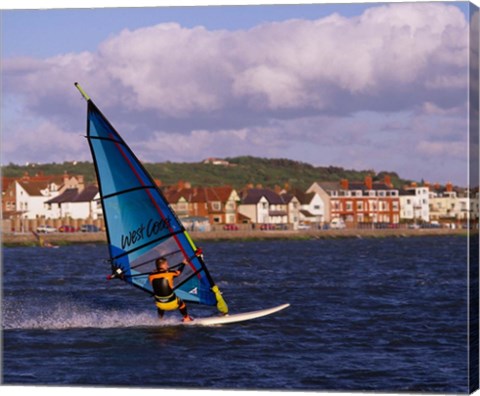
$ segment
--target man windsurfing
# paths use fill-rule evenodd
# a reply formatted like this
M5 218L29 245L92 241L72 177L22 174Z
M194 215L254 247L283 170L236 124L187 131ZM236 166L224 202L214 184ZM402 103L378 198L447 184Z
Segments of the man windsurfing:
M170 269L167 259L162 257L156 260L156 272L149 275L149 281L153 287L155 302L157 308L157 312L160 319L164 317L164 312L178 309L183 316L182 322L189 322L193 320L188 314L185 302L178 297L174 291L174 278L180 275L188 262L185 260L180 264L178 270L174 270Z

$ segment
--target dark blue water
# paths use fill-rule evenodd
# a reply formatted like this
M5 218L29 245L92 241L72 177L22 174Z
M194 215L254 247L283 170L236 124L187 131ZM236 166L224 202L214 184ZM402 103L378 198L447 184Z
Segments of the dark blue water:
M203 248L210 271L222 290L232 312L265 308L285 302L292 303L290 308L270 317L240 324L216 327L190 327L172 326L181 316L171 312L166 325L159 325L151 298L119 281L105 281L109 266L102 261L107 255L106 245L78 245L52 249L30 248L3 248L3 383L8 384L100 385L172 388L191 388L368 391L467 393L467 239L462 237L423 238L405 238L203 243ZM213 311L190 304L190 313L194 316L207 315Z

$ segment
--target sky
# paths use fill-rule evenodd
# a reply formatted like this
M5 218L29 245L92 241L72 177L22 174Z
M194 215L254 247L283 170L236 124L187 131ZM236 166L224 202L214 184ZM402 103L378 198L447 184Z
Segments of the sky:
M2 135L1 162L18 164L92 160L85 136L87 106L73 84L78 82L143 162L197 162L209 157L229 157L248 155L271 158L287 158L320 166L339 166L349 169L397 172L403 178L467 186L468 152L468 88L470 11L465 2L360 3L269 5L153 7L143 1L121 3L121 7L111 8L97 1L100 8L68 2L70 8L23 9L21 0L14 2L14 6L2 5L1 107Z

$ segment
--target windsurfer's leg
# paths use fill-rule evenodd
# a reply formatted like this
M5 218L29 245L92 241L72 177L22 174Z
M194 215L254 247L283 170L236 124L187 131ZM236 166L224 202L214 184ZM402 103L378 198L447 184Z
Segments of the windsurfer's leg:
M187 316L188 314L186 304L179 298L178 297L178 302L179 308L178 308L181 313L183 316Z
M179 308L178 308L180 312L183 316L183 321L191 321L192 319L188 314L187 307L185 303L179 298L178 297L178 302Z
M159 319L162 319L164 315L164 311L157 307L157 312Z

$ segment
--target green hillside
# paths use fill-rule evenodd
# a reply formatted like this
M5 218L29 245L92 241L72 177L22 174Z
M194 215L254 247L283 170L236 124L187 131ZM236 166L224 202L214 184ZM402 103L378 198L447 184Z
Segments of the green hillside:
M175 163L171 162L159 163L144 163L146 168L154 178L161 180L163 185L176 184L179 180L188 181L194 186L201 186L230 185L238 190L249 184L260 184L264 187L284 186L287 184L291 187L306 189L315 181L338 181L343 178L353 181L362 181L366 175L371 175L374 180L382 181L386 173L390 176L393 184L398 188L409 181L400 179L396 172L376 172L372 170L347 170L340 167L316 167L306 163L285 159L271 159L243 156L244 157L226 158L230 166L199 163ZM66 172L71 175L84 175L87 183L95 181L94 168L92 162L65 162L61 164L32 164L25 166L10 164L2 168L2 175L8 177L22 177L26 172L32 176L42 172L46 175L62 174Z

